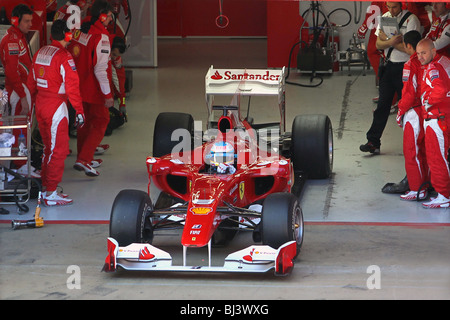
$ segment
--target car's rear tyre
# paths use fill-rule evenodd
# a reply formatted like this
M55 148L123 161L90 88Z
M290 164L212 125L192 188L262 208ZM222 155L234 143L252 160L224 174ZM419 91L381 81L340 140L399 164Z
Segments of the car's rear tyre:
M263 201L262 217L260 226L261 232L261 236L263 244L268 245L273 248L276 249L285 243L291 241L296 241L297 247L297 252L296 257L299 253L303 242L304 232L304 227L302 210L297 197L290 193L275 193L270 195Z
M159 114L155 123L153 141L153 156L160 157L172 153L175 147L182 142L183 144L184 151L192 150L194 135L194 122L193 118L190 114L174 112L165 112ZM187 131L179 133L183 134L182 139L186 138L187 141L183 140L172 141L172 135L176 129L183 129Z
M116 197L113 204L110 217L110 223L109 227L110 237L114 238L118 242L120 246L126 246L132 243L151 243L153 236L153 230L149 216L153 210L153 206L150 197L146 192L138 190L122 190Z
M292 146L291 151L294 170L303 172L307 174L307 178L316 179L323 179L327 178L331 175L333 166L333 138L332 125L328 116L324 115L299 115L294 118L292 129Z

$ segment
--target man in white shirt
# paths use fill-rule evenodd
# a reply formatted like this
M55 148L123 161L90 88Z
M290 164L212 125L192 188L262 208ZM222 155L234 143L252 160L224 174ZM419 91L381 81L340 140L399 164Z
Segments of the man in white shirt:
M373 113L373 119L372 124L366 135L368 142L360 146L361 152L369 152L373 154L380 154L381 137L387 122L390 113L390 109L396 93L400 100L403 85L402 78L403 64L409 59L409 55L405 51L403 44L403 34L412 30L422 31L419 19L413 14L406 10L402 10L402 2L385 2L388 10L382 17L392 17L396 18L399 25L399 34L394 34L386 35L379 24L376 32L377 38L376 45L379 50L384 50L385 62L379 69L379 98L376 110Z

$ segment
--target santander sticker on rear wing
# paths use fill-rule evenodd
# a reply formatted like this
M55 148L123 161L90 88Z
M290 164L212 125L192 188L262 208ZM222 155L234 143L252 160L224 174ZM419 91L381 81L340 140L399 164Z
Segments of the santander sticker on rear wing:
M217 95L223 94L226 95L231 95L239 92L245 95L278 95L284 91L285 79L285 68L279 69L215 69L212 65L206 75L205 81L206 87L206 94Z

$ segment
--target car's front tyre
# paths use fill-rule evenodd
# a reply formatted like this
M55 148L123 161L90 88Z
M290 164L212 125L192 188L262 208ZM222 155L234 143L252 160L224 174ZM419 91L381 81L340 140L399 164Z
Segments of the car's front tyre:
M297 247L297 252L296 257L299 253L303 243L304 231L304 226L302 210L297 197L290 193L275 193L269 195L263 202L261 226L261 235L263 244L268 245L273 248L276 249L285 243L291 241L296 241Z
M153 205L149 196L146 192L138 190L128 190L121 190L116 197L113 204L110 217L110 226L109 224L110 237L114 238L118 242L120 246L126 246L132 243L151 243L153 236L153 229L149 217L153 209Z

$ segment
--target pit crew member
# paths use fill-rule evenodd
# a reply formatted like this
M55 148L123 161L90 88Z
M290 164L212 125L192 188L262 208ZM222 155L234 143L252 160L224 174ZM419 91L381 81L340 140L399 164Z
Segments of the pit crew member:
M68 118L67 99L69 99L76 112L76 124L82 126L84 122L84 116L81 96L79 89L79 77L72 56L66 49L67 43L72 39L72 34L67 27L65 21L59 20L53 23L51 29L52 43L40 49L34 56L32 70L28 79L28 85L33 96L36 95L36 116L44 148L41 172L44 204L48 206L55 206L71 204L73 200L66 195L57 193L57 187L62 179L64 168L64 162L69 152Z
M112 20L112 7L106 2L96 0L91 9L92 16L89 24L82 26L82 32L78 32L68 49L72 54L76 63L80 80L80 90L83 101L83 106L86 118L85 125L77 130L77 149L78 153L74 168L80 171L84 171L86 175L95 177L100 174L93 166L98 167L101 163L101 159L93 159L94 153L102 140L106 129L110 119L109 108L114 105L114 102L108 75L111 67L110 60L110 55L111 47L108 33L106 28Z
M450 64L449 58L438 54L431 39L426 38L419 42L416 49L419 61L425 66L421 84L422 93L421 97L424 114L425 143L427 162L430 169L431 183L438 194L438 196L430 201L422 204L425 208L442 208L450 206L450 170L447 159L450 142Z
M7 31L0 43L0 59L4 67L5 79L5 87L9 94L9 102L11 109L11 115L31 115L30 108L32 104L30 93L26 85L29 72L32 62L32 57L26 37L32 26L33 11L26 4L18 4L12 11L11 23L12 25ZM27 173L26 161L21 160L17 160L13 162L19 169L19 173ZM13 147L17 147L17 139L20 133L20 129L16 129L12 131L16 139L16 141ZM39 173L33 167L31 174L34 177L39 177Z
M420 191L419 199L423 199L427 197L426 190L419 190L428 179L428 168L426 162L425 146L424 141L423 115L420 98L420 84L424 68L418 59L415 51L417 44L422 38L420 32L414 30L406 33L403 39L406 52L411 55L409 60L404 64L402 81L403 81L402 97L398 104L399 108L397 115L397 121L400 127L403 127L403 150L405 161L405 169L409 184L410 191L399 197L404 200L416 200Z

